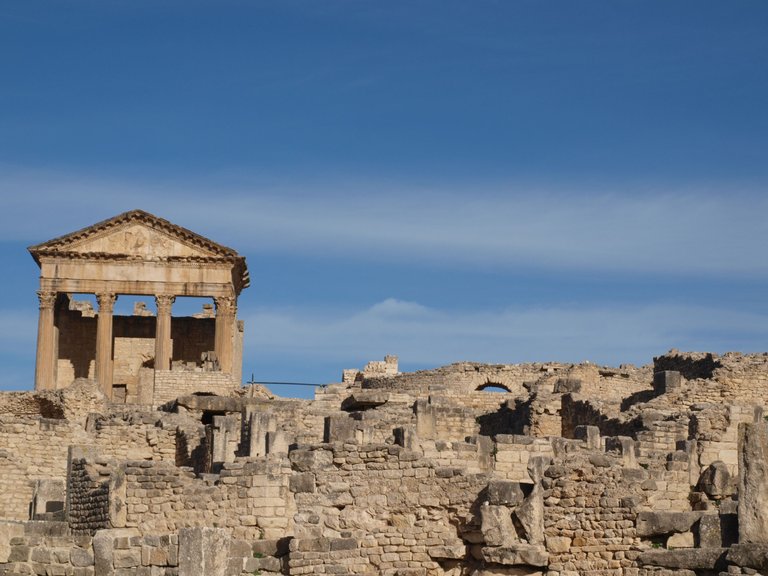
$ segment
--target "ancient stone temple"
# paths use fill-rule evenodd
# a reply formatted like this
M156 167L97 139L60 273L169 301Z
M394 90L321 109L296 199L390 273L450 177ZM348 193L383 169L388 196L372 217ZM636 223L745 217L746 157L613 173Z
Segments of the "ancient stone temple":
M242 327L236 319L237 297L249 283L245 259L235 251L144 211L134 210L29 248L41 271L38 295L40 303L35 384L37 390L66 388L77 378L95 379L106 396L114 401L154 405L173 399L187 387L188 391L204 389L212 393L240 385L242 360ZM172 316L173 301L183 297L204 297L213 299L209 314L177 318ZM115 316L112 309L120 295L146 296L154 301L156 313L151 313L143 303L137 306L132 316ZM75 294L94 294L97 302L96 311L89 303L75 300Z

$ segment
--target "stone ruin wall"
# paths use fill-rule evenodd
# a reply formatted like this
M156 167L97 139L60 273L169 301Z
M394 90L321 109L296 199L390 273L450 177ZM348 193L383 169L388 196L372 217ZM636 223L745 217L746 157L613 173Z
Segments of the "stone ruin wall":
M677 351L673 351L655 360L657 370L675 370L680 372L685 379L701 381L699 393L701 402L740 403L752 403L760 405L764 409L768 408L768 397L765 393L768 388L768 354L744 354L733 352L720 356L706 353L681 353Z
M180 432L172 415L108 412L104 399L94 384L85 381L66 390L40 393L6 393L0 397L0 443L0 518L25 521L29 516L29 505L32 499L37 481L51 479L64 481L67 475L68 451L71 446L94 449L105 457L116 460L137 459L176 462L178 458L177 449L177 437ZM43 406L48 417L37 415L32 412L35 406Z
M234 396L239 387L234 383L232 378L229 374L220 372L190 372L178 370L157 370L152 373L154 376L154 387L153 391L154 405L159 406L174 401L177 397L192 394L206 394L224 396Z
M761 407L751 396L768 392L764 355L711 357L673 353L656 360L656 367L610 369L591 365L529 365L521 367L454 365L434 371L360 379L319 390L315 401L250 397L251 390L214 396L190 396L165 405L166 412L111 406L90 394L85 383L69 392L0 395L0 458L10 462L0 472L0 574L118 575L191 574L237 575L254 574L378 574L410 576L532 574L567 576L596 572L608 576L751 574L762 567L752 548L760 537L756 520L742 530L734 519L751 514L768 495L757 479L755 459L745 453L747 429L764 426ZM67 517L42 513L37 521L28 521L31 506L41 512L48 497L38 481L66 483ZM184 393L217 391L214 381L210 390L193 377L178 383ZM476 390L489 382L505 385L511 392L491 393Z

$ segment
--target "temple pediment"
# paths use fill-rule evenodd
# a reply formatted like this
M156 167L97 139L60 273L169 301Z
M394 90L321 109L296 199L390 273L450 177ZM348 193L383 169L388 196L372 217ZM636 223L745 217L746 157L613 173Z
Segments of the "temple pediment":
M209 258L218 256L215 252L182 241L164 231L159 231L143 223L137 223L122 226L117 229L74 243L66 248L66 252L74 252L82 254L97 253L107 255L118 255L153 260L173 257L190 258L188 257Z
M140 210L127 212L89 227L32 247L30 251L37 260L43 255L70 255L74 257L83 257L87 255L97 255L102 258L111 256L122 258L154 260L175 259L196 259L239 258L238 254L233 250L158 217Z

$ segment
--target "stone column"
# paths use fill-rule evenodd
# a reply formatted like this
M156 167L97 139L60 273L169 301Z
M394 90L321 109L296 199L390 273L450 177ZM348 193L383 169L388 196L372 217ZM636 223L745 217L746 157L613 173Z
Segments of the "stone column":
M168 295L159 295L155 297L157 309L157 315L155 341L155 370L169 370L170 366L172 350L171 331L171 309L176 297Z
M113 367L112 362L113 310L117 296L112 293L102 293L96 295L99 308L97 319L96 354L96 379L102 391L108 399L112 399L112 371Z
M750 543L764 545L768 545L768 508L766 504L768 497L768 425L762 420L755 423L741 423L738 428L739 478L738 501L738 520L739 544Z
M216 310L215 327L215 349L220 367L221 371L228 373L232 373L233 350L233 345L236 314L236 297L219 297L215 299Z
M55 389L55 340L54 309L58 293L51 291L38 291L39 305L39 315L35 379L35 390Z

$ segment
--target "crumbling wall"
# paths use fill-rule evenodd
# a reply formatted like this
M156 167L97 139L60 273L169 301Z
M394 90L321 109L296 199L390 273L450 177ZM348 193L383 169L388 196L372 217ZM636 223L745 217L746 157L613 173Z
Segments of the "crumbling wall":
M528 467L530 458L539 456L548 457L555 456L551 441L546 438L537 438L521 435L498 435L492 448L493 468L495 477L517 482L530 482Z
M517 392L490 393L467 388L475 375L506 371L497 366L485 371L465 363L430 373L425 396L421 387L372 387L358 381L317 390L317 401L273 399L254 390L238 392L230 379L223 397L191 396L178 401L179 415L108 407L85 387L68 399L64 389L44 398L69 421L0 415L0 432L24 437L19 446L38 445L52 453L71 443L91 449L92 456L71 458L69 505L71 529L77 534L95 533L109 570L130 576L148 573L186 576L183 570L200 569L173 542L173 535L199 527L212 532L208 541L224 546L211 561L225 573L317 573L426 576L469 574L476 576L601 573L605 576L692 576L679 566L706 566L706 571L725 571L723 546L736 525L735 467L738 425L762 421L762 413L752 405L729 402L724 381L679 378L678 372L660 371L650 388L650 368L609 370L591 365L534 365L507 373L529 377ZM77 555L87 576L99 572L99 554L87 565L87 550L71 539L21 546L30 539L13 540L18 569L79 574L63 549ZM20 472L0 469L0 490L19 492L10 477L33 480L37 452L0 448L0 459L10 456L23 464ZM723 356L715 368L704 361L687 368L681 359L664 366L732 375L758 369L762 360ZM30 412L41 402L20 395L5 402ZM188 546L204 545L205 534L194 532ZM46 462L45 479L65 462ZM618 387L611 397L599 396L608 384ZM23 496L25 512L33 495ZM46 556L44 547L61 550ZM87 415L95 407L105 413ZM701 398L719 398L705 405Z
M668 370L677 370L688 380L700 380L700 389L693 392L702 395L691 402L701 402L754 403L768 409L768 354L744 354L732 352L720 355L708 353L680 352L674 350L653 360L655 371Z
M11 576L25 576L33 574L46 575L62 575L95 576L93 565L94 561L90 537L84 536L75 538L71 537L64 522L27 522L19 525L21 533L9 541L8 564L3 564L0 559L0 574Z
M488 476L467 474L452 468L435 468L418 454L399 446L338 444L321 445L293 451L290 458L295 473L292 488L296 493L297 513L296 538L292 541L289 562L291 574L321 573L348 574L394 574L406 569L413 574L444 574L443 565L466 557L466 546L459 536L460 531L472 524L477 528L476 508L478 495L488 482Z
M147 415L145 423L140 416L126 417L118 416L95 418L92 431L87 431L83 425L66 420L29 417L12 417L0 415L0 519L28 520L35 480L58 479L64 481L67 475L67 460L68 448L73 445L94 448L106 458L123 459L131 457L150 460L162 460L174 463L176 459L176 430L174 426L165 429L158 426L160 422L157 415Z
M626 469L610 458L597 459L595 464L580 456L547 468L543 482L545 509L545 533L547 548L550 554L548 569L559 572L586 574L598 571L602 574L622 574L622 570L636 567L635 560L642 548L635 527L638 512L643 508L647 493L642 484L649 474L641 469Z
M102 456L114 460L147 460L164 461L175 463L177 450L176 441L176 427L172 425L166 429L162 427L163 422L151 413L138 414L117 415L107 418L97 418L94 424L93 441L89 444L98 449Z
M165 370L156 370L154 378L154 400L155 406L160 406L174 400L178 397L198 393L214 394L224 396L233 396L240 386L239 381L234 381L230 374L216 371Z
M255 459L246 459L224 464L220 474L197 478L190 468L178 468L167 462L129 461L121 465L125 478L125 527L136 527L143 533L162 533L173 532L182 527L210 525L214 517L218 526L229 529L235 538L252 539L281 537L289 530L295 508L292 495L289 491L289 464L285 458L266 457Z
M499 365L489 365L473 363L458 363L433 370L426 370L392 376L376 378L368 378L362 381L362 388L371 388L402 391L417 396L426 396L432 391L452 390L461 393L470 393L488 385L505 387L513 395L525 394L523 383L534 381L550 368L543 364Z
M696 405L691 417L690 437L697 442L697 463L702 469L717 461L723 462L733 476L738 476L738 428L741 423L752 423L760 421L763 412L754 405L734 404L730 405L716 404L714 405Z
M580 383L578 392L587 397L598 398L610 402L616 402L635 394L652 389L653 372L650 366L638 367L630 365L623 365L618 368L603 367L590 363L582 363L557 373L557 379L577 381Z
M27 416L31 417L40 416L52 419L59 419L64 418L64 410L58 397L47 394L37 394L26 392L3 392L0 396L0 416L6 415L15 416Z
M79 535L93 535L96 531L110 527L110 476L114 465L105 460L88 461L84 454L77 454L71 459L68 480L68 524L73 533Z
M605 403L576 395L570 394L562 395L561 404L562 436L571 439L577 426L597 426L603 436L634 436L642 427L642 421L638 418L628 418L620 417L614 407L606 407ZM618 417L611 417L605 413L616 413Z
M2 416L0 420L0 518L16 520L29 520L30 508L34 490L34 481L53 478L65 480L67 472L67 453L69 445L87 443L88 437L83 428L71 425L68 421L39 418Z

